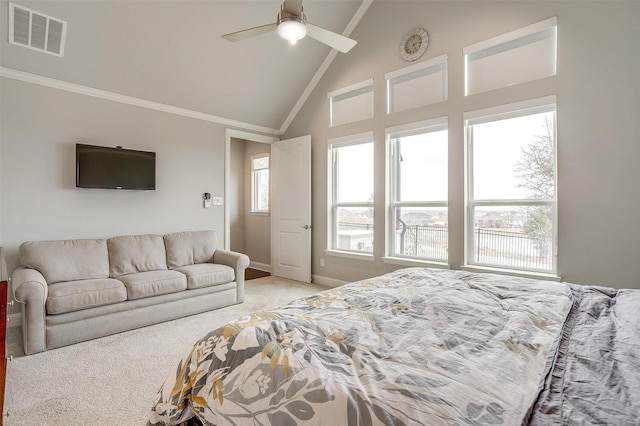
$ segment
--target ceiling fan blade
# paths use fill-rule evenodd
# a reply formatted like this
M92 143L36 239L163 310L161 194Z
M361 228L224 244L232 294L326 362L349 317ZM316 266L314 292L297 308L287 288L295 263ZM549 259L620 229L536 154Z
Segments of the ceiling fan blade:
M296 16L300 16L302 12L302 0L284 0L283 7L283 9L287 12Z
M307 35L343 53L346 53L352 49L357 43L357 41L309 23L306 24L307 30Z
M276 30L277 26L278 25L275 23L265 25L252 28L239 31L223 35L222 38L231 42L235 42L260 35L268 32Z

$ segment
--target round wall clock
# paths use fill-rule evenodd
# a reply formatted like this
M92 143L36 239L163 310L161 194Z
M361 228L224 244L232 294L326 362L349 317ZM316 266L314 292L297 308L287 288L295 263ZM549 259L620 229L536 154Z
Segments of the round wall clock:
M406 34L403 38L400 44L400 53L402 58L407 61L414 61L421 57L427 50L429 39L427 32L421 28L415 28Z

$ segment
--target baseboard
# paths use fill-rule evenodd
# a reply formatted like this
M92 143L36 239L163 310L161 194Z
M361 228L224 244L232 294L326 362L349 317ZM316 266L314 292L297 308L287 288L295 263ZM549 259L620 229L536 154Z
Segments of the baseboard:
M265 272L271 273L271 265L262 263L256 262L251 261L249 267L258 270Z
M344 281L318 275L312 275L312 279L313 283L322 285L335 288L343 285L349 283L348 281Z

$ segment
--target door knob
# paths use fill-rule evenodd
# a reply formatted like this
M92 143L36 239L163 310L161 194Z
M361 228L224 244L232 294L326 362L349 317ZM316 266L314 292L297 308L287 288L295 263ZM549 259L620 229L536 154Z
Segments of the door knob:
M304 229L309 229L312 227L308 225L303 225L305 226L300 226Z

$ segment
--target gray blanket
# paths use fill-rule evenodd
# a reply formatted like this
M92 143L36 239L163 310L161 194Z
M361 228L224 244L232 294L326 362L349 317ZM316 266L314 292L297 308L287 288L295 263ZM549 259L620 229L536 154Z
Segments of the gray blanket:
M572 305L560 333L553 346L540 385L538 397L530 408L522 424L526 425L640 425L640 290L617 290L609 288L580 286L568 284L572 299Z
M194 416L204 425L276 426L357 425L363 426L518 425L535 396L550 348L570 307L564 284L506 276L455 271L416 268L395 271L385 275L350 284L293 302L284 307L243 317L217 328L196 343L160 389L150 415L148 425L176 425Z
M349 425L428 426L548 425L640 425L640 290L618 290L541 281L515 277L444 270L409 268L336 288L279 308L246 316L219 327L196 342L162 386L150 414L148 425L176 425L195 416L204 425Z

